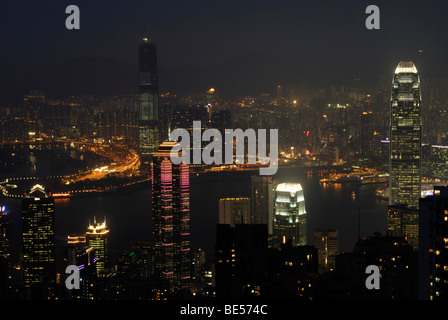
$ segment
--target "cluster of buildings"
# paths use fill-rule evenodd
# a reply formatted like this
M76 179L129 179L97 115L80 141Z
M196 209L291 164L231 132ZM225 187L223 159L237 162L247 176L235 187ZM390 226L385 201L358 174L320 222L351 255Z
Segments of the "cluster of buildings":
M139 78L136 110L129 122L129 134L139 152L141 169L151 175L153 227L151 241L134 241L131 249L118 257L116 265L112 266L108 258L108 230L106 221L89 223L85 234L68 236L61 265L57 264L54 242L54 201L41 185L34 186L22 201L22 247L20 268L11 268L8 261L9 242L6 235L8 215L2 211L0 223L0 295L27 299L146 299L155 300L193 297L227 299L245 298L350 299L445 299L448 280L448 187L434 187L433 195L421 198L422 164L422 90L417 70L413 62L400 62L395 71L392 85L387 140L372 126L384 113L374 109L372 96L368 95L357 105L343 104L327 104L318 117L304 118L302 114L311 112L306 102L298 109L284 97L279 87L274 105L277 111L268 109L261 111L254 100L245 100L235 114L225 108L213 110L214 89L207 91L207 105L183 107L162 106L159 95L156 46L145 37L139 48ZM280 128L281 146L290 154L319 154L336 160L355 158L360 163L377 155L377 165L382 166L386 155L389 177L389 206L387 216L387 232L386 236L359 237L353 252L341 253L338 248L338 229L315 229L309 242L304 191L298 182L279 182L265 176L252 176L250 197L235 197L219 199L219 221L216 227L214 260L206 264L204 251L192 247L190 229L190 165L171 163L170 152L177 142L169 140L170 132L178 127L192 131L192 120L200 120L207 127L223 130L236 124L243 129L275 126ZM81 288L70 291L65 288L63 266L76 264L81 274ZM368 290L365 286L365 267L376 264L382 273L380 290ZM442 160L430 170L443 173L446 154L444 145L432 145L431 154ZM50 128L38 116L43 108L27 121L37 135L46 135L44 128ZM109 115L100 114L97 130L114 130ZM11 283L11 270L20 274L20 288ZM62 108L62 114L45 117L57 121L69 121ZM28 97L33 105L43 103L41 94ZM256 111L252 116L241 116L246 107ZM299 135L288 134L299 126Z

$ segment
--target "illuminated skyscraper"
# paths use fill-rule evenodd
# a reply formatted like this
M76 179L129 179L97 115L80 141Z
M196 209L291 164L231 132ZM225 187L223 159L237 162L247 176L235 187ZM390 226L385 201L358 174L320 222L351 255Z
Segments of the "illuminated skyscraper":
M9 227L10 229L11 216L9 212L6 208L6 206L0 204L0 258L4 261L8 261L9 264L10 254L10 236Z
M432 177L442 179L448 179L448 146L436 145L431 145L431 156L430 160L431 174Z
M411 209L404 205L394 205L388 206L387 223L387 235L395 237L403 237L413 248L416 252L418 250L419 224L418 217L420 212L416 209Z
M158 150L154 155L153 159L152 174L152 197L154 252L154 269L155 275L168 281L170 293L174 293L188 287L190 278L190 232L189 167L185 164L174 165L170 159L170 151L178 142L166 142L161 144Z
M108 259L108 240L109 230L107 229L106 220L101 223L97 223L95 218L93 225L89 223L88 229L85 235L86 239L87 246L92 248L95 252L95 256L93 259L96 263L96 272L99 277L105 276L107 275Z
M420 79L415 66L412 62L405 62L401 61L396 68L392 86L390 117L390 149L389 168L390 172L389 193L389 205L404 204L411 208L418 208L419 200L421 193L421 98Z
M302 188L299 183L281 183L276 187L274 214L274 235L283 243L291 241L293 246L301 246L307 244L307 216L304 197Z
M159 98L157 60L157 56L156 45L145 38L144 38L139 48L139 76L138 83L139 117L139 150L141 158L141 166L149 168L152 156L157 149L160 143Z
M11 292L11 277L10 266L11 268L10 254L11 250L10 245L10 229L11 215L6 208L6 206L0 204L0 300L10 298Z
M48 195L43 186L36 184L22 200L22 248L23 280L25 291L25 297L33 299L46 299L52 297L52 293L47 290L54 284L55 276L55 253L54 230L54 199Z
M69 290L69 299L74 299L89 300L94 299L96 272L96 257L94 249L88 246L87 243L86 235L69 235L67 238L67 265L77 265L80 272L80 288Z
M418 252L419 270L418 276L419 280L418 298L422 300L448 300L448 248L447 244L448 240L448 186L434 186L434 191L433 195L420 199L419 212L419 248Z

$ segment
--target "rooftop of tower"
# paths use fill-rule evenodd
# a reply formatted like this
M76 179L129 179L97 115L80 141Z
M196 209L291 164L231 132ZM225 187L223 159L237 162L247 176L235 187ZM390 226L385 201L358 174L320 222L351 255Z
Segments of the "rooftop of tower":
M302 190L302 187L300 183L279 183L276 189L277 192L286 192L295 193Z
M413 62L411 61L400 61L395 71L396 74L401 73L417 73L417 70Z
M28 197L33 197L37 198L48 197L48 193L46 192L45 187L39 184L35 184L31 189L28 194Z

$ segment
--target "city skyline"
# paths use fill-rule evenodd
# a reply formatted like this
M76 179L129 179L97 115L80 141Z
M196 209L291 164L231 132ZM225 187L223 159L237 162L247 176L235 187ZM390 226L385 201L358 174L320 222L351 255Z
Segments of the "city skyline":
M412 1L381 2L368 7L380 10L372 14L379 27L369 29L367 3L348 0L338 4L325 0L313 3L262 0L223 4L201 1L189 5L176 1L121 4L115 0L102 6L81 0L70 7L80 8L80 28L70 29L65 4L49 4L45 22L35 23L41 7L26 0L18 4L2 4L10 14L0 25L18 16L32 19L5 36L6 47L0 56L5 71L0 76L0 300L167 301L171 313L198 312L187 303L208 303L218 314L220 302L266 303L272 316L276 302L297 308L302 301L445 300L448 264L447 237L448 219L448 65L443 56L446 44L439 43L446 23L442 13L447 4ZM35 26L22 43L18 38L30 24ZM276 170L267 172L267 157ZM269 142L260 134L270 131ZM59 17L50 22L52 13Z

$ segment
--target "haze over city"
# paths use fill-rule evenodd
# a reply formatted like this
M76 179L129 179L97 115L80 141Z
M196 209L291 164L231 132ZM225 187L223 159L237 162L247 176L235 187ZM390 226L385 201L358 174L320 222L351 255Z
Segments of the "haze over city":
M448 5L445 1L288 1L125 1L25 1L0 3L1 46L0 57L0 300L63 301L165 301L170 313L181 315L253 314L274 316L305 301L442 301L447 299L448 161L448 67L446 38ZM368 28L374 19L376 28Z

